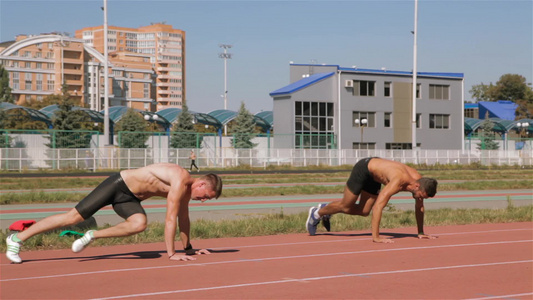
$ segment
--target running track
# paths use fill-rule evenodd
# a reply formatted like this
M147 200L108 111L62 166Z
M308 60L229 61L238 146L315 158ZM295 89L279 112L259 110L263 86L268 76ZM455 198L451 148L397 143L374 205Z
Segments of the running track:
M337 299L341 298L380 299L531 299L533 295L533 222L518 223L428 227L426 232L440 236L434 240L418 240L413 234L416 228L407 228L381 231L395 237L395 244L375 244L370 241L369 231L332 233L311 237L305 234L202 240L193 240L195 247L210 248L214 253L210 255L198 256L198 260L190 262L169 262L163 243L106 247L90 247L82 253L75 254L67 250L22 252L23 265L8 264L5 256L0 257L1 285L1 299L186 299L196 298L211 299Z

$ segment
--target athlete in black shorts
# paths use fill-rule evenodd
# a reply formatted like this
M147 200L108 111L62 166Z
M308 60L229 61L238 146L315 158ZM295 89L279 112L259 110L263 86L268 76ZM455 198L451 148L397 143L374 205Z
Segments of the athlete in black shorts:
M141 205L141 201L154 196L158 196L167 198L165 226L165 243L170 260L195 260L189 255L176 255L174 241L179 224L180 239L187 254L210 254L207 249L194 250L190 243L190 222L188 212L189 200L205 201L220 196L222 189L222 182L219 176L212 174L203 175L198 178L192 178L188 171L175 164L162 163L147 166L139 169L125 170L111 176L105 180L71 210L65 213L51 216L41 220L24 231L8 236L6 256L14 263L22 263L19 253L22 242L35 235L43 232L66 226L77 224L90 217L105 206L112 205L115 212L126 220L114 226L99 230L90 230L82 237L73 242L72 251L81 252L93 239L100 238L129 236L144 231L147 226L147 216Z
M321 220L328 231L330 230L330 216L337 213L366 216L372 211L372 233L374 242L392 242L392 240L379 238L379 226L383 209L393 195L401 191L411 192L415 202L415 211L418 228L418 238L434 238L424 234L423 227L424 208L423 203L424 198L433 197L436 193L437 183L435 179L422 177L416 170L402 163L374 157L359 160L353 168L344 190L343 200L329 203L322 203L315 207L310 208L306 226L310 235L316 235L317 226Z

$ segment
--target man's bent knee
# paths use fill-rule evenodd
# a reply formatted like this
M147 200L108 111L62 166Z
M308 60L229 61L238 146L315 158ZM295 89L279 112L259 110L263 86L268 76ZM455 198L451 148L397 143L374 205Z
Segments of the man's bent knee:
M74 225L84 221L85 220L78 211L74 208L75 209L71 209L69 212L65 213L66 216L65 221L66 225Z
M127 220L127 221L130 225L130 229L132 233L139 233L144 231L147 227L147 220L145 215L141 214L137 214L130 216Z

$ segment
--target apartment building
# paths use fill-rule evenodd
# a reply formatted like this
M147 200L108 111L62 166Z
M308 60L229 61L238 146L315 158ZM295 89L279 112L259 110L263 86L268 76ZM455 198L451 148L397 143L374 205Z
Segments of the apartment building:
M45 34L36 36L17 36L15 41L0 43L0 62L9 74L12 94L17 104L22 104L30 100L42 100L46 95L60 94L63 82L67 85L70 97L78 100L79 105L87 107L93 110L102 110L104 105L104 56L94 48L85 44L83 40L57 34ZM127 54L114 53L109 55L108 66L108 92L110 106L126 106L143 110L155 111L155 75L148 57L128 57Z
M337 65L290 64L290 84L270 93L274 103L274 126L277 135L293 135L294 139L274 140L276 147L289 148L320 149L336 148L345 149L411 149L413 136L412 87L412 72L402 71L379 70L341 67ZM464 75L460 73L429 73L419 72L417 77L416 102L416 146L421 149L463 149L464 138L463 127L464 120L463 107Z
M174 28L170 25L161 23L151 24L152 25L136 28L129 28L113 26L108 26L108 53L112 56L120 57L123 63L136 61L150 64L155 73L154 82L155 87L154 96L158 110L172 107L181 108L186 98L185 81L185 32ZM101 53L104 53L104 33L103 26L81 28L75 32L75 37L83 40L85 44L94 48Z

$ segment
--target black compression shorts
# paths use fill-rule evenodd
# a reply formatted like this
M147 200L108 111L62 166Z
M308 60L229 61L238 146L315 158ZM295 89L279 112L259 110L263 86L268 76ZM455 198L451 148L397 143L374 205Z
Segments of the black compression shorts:
M361 160L357 162L353 168L349 178L346 184L349 190L355 195L359 195L362 189L363 190L371 194L378 195L381 188L381 183L375 181L372 175L368 169L368 164L372 158L372 157Z
M127 187L119 173L110 176L99 185L87 196L76 205L76 209L85 220L90 217L103 207L109 205L113 205L113 208L116 213L123 218L126 219L132 215L138 213L146 214L140 203L141 201Z

